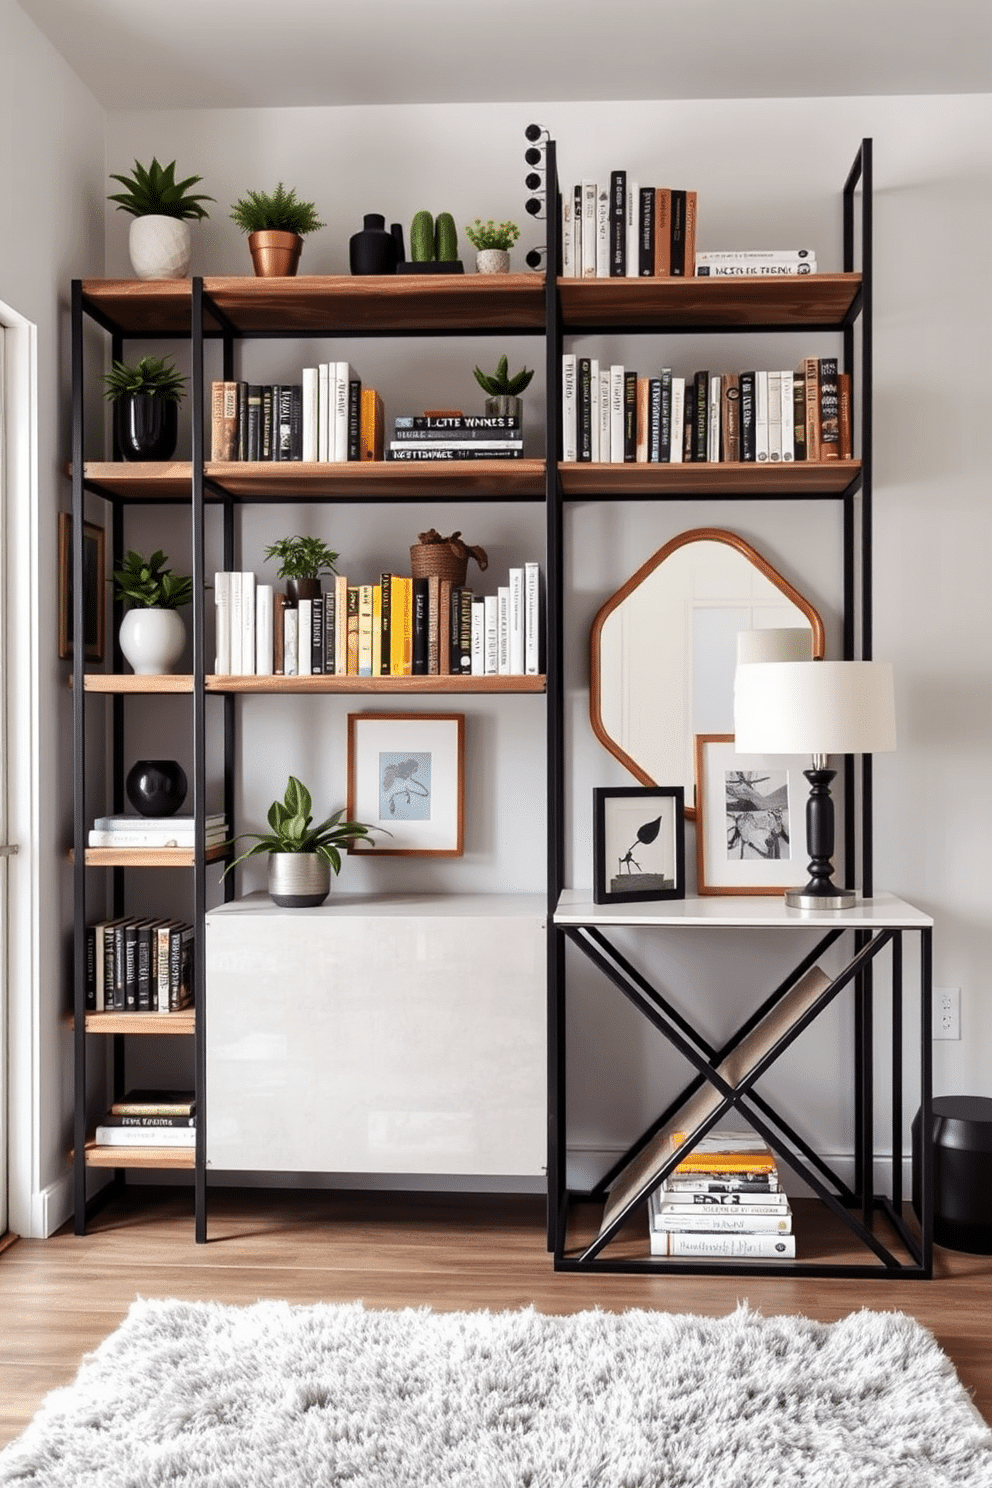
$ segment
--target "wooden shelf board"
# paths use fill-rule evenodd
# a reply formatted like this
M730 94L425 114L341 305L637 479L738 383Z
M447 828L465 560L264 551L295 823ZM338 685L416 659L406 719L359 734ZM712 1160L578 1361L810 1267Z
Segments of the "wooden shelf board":
M190 694L193 689L193 677L189 674L145 675L104 673L86 673L84 683L85 691L106 694ZM68 685L73 685L71 676Z
M191 331L192 285L190 279L146 281L89 279L82 282L83 306L122 335L188 337ZM218 330L213 321L205 329Z
M387 693L443 694L460 693L542 693L547 689L545 676L473 676L469 675L373 677L311 675L307 676L208 676L206 680L207 691L219 693L269 694L312 693L362 694Z
M87 1167L114 1168L170 1169L195 1169L195 1149L182 1147L130 1146L99 1146L92 1140L85 1144L85 1162Z
M87 1034L104 1035L124 1034L190 1036L195 1033L195 1009L191 1007L171 1014L146 1012L92 1012L85 1015L85 1030ZM70 1015L69 1023L74 1022Z
M841 495L860 474L861 461L804 461L773 465L748 463L612 464L581 462L560 464L558 472L565 497L656 496L697 495L760 497Z
M248 501L309 500L389 499L416 502L441 498L509 500L544 498L544 459L490 460L402 462L392 461L346 462L208 462L204 468L207 481L229 495ZM192 485L192 464L180 461L156 462L85 461L84 478L91 487L112 496L133 500L190 500ZM209 484L204 493L207 502L217 502L223 497Z
M133 848L87 848L85 852L85 864L90 867L118 867L190 868L194 866L194 850L187 848ZM221 860L225 854L223 846L211 846L205 851L205 862ZM69 861L74 862L74 851L70 850Z
M559 279L558 284L564 332L607 326L618 329L697 329L710 326L787 328L818 325L840 326L854 305L861 288L861 274L812 274L769 278L717 278Z

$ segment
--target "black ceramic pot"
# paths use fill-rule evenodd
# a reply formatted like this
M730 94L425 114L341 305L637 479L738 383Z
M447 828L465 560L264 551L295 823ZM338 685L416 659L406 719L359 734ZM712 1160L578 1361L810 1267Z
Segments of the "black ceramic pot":
M319 599L322 591L320 579L308 578L289 578L287 582L287 599L290 606L296 609L301 599Z
M188 785L186 775L180 764L174 760L137 760L128 773L125 783L127 797L136 810L142 815L152 817L163 817L172 815L180 809L186 797Z
M138 461L168 460L174 452L178 436L178 404L176 400L146 393L124 394L114 404L114 426L115 436L121 455L125 460Z
M364 229L350 238L350 266L352 275L378 275L395 273L398 256L397 246L393 233L385 231L385 218L378 214L365 214L364 219Z

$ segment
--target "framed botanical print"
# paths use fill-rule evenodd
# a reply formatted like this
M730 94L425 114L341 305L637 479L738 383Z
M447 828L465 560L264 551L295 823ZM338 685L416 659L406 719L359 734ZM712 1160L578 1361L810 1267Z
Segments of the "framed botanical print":
M463 853L464 751L464 714L377 713L348 715L348 819L384 830L374 844L356 841L348 851L357 856L388 855L459 856Z
M685 896L684 817L684 792L682 787L649 787L641 788L598 788L594 790L594 903L631 902L681 898Z

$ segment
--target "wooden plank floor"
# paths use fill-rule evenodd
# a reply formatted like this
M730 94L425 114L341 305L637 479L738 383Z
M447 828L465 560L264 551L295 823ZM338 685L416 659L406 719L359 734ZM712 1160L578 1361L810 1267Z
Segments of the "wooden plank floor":
M799 1313L827 1322L863 1307L907 1312L929 1328L952 1360L985 1419L992 1422L992 1259L937 1248L934 1281L612 1276L555 1273L545 1247L543 1201L521 1197L353 1194L327 1192L216 1190L210 1197L209 1244L194 1244L189 1191L147 1189L132 1189L97 1216L85 1238L67 1230L47 1241L18 1241L0 1254L0 1444L20 1433L49 1389L73 1379L81 1358L120 1323L134 1297L172 1297L244 1304L266 1297L300 1303L362 1299L369 1306L430 1305L440 1309L515 1308L531 1304L551 1314L597 1306L616 1311L631 1306L712 1315L727 1314L742 1299L766 1315ZM835 1235L818 1239L819 1206L797 1207L797 1227L807 1254L843 1254Z

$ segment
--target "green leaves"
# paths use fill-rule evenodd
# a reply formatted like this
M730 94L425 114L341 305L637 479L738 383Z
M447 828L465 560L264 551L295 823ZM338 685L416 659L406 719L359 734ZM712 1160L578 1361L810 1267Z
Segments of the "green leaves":
M509 251L520 235L520 228L510 220L497 224L490 218L484 223L477 217L472 224L465 227L466 236L477 250L494 249Z
M199 203L215 200L208 195L190 193L189 188L200 182L202 177L194 175L177 182L175 178L176 161L163 168L154 156L148 168L135 159L132 176L111 173L111 179L119 182L127 188L126 192L109 195L107 199L118 204L117 208L137 217L148 215L162 215L182 219L203 219L209 215Z
M284 231L304 236L326 225L318 218L315 203L298 201L294 188L287 190L281 181L272 193L250 191L233 204L229 217L246 233L261 231Z
M339 556L318 538L294 536L280 539L266 548L265 558L277 557L282 561L277 577L288 579L317 579L324 573L335 573L334 565Z
M253 844L229 865L225 872L254 855L289 852L316 853L326 861L336 874L340 872L341 862L340 848L349 846L353 841L369 837L372 829L361 823L342 821L343 808L316 826L312 825L312 799L309 791L298 778L291 775L282 801L273 801L266 816L271 831L266 834L246 833L232 839L232 843L253 838Z
M117 597L132 608L150 608L177 609L190 603L192 599L192 581L190 577L174 575L165 565L168 559L161 549L146 558L133 550L127 552L122 568L114 571L113 576L117 592Z
M478 366L473 369L475 377L480 386L491 396L516 396L530 384L535 372L525 368L511 377L508 373L508 357L504 355L499 358L494 374L484 374Z
M124 396L145 393L180 403L185 395L186 378L179 373L171 361L163 357L143 356L136 364L130 365L122 361L115 361L110 373L104 375L104 396L108 401L117 402Z

